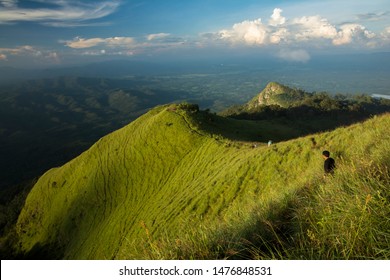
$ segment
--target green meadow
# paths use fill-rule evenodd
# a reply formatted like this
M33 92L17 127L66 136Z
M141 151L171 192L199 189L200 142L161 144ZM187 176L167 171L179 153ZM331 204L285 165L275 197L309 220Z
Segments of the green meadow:
M102 138L88 150L63 166L49 170L39 179L28 196L16 225L13 250L22 258L79 259L388 259L390 255L390 174L390 114L383 114L352 125L303 136L289 123L240 120L215 115L190 104L172 104L157 107L123 128ZM321 151L330 150L337 163L336 175L324 177ZM270 147L265 143L270 139L275 141Z

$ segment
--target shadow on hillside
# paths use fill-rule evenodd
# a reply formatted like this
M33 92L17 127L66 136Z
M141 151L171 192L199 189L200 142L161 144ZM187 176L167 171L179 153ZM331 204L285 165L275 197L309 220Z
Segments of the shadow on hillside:
M364 121L375 115L379 115L390 111L390 106L377 106L369 108L364 107L357 110L349 110L337 109L324 111L319 109L308 106L302 106L290 108L285 108L269 106L259 112L238 114L225 117L209 114L203 116L202 128L212 134L217 134L229 139L238 141L261 142L267 142L271 140L274 142L284 141L325 131L333 130L339 127L352 125L352 124Z
M305 207L307 201L310 197L311 189L307 186L298 191L295 195L290 198L286 205L282 206L278 203L271 204L269 208L270 210L265 216L258 214L262 211L253 210L248 220L243 226L238 229L226 229L222 236L229 236L228 240L235 240L236 235L240 237L238 241L228 245L232 247L225 251L225 254L220 256L221 259L235 259L239 260L256 259L274 259L281 260L304 259L308 257L307 253L301 252L300 236L306 231L305 225L296 216L300 211L301 207ZM234 252L234 254L229 254L229 252Z
M60 248L55 246L44 245L39 243L38 243L22 258L29 260L59 260L63 259L64 254L63 249Z
M24 254L19 252L20 253L16 252L12 247L16 244L3 244L3 245L0 251L0 256L2 260L59 260L63 259L64 253L63 249L55 246L44 245L39 243L37 243L30 251Z
M291 243L292 237L298 233L293 220L293 216L294 210L287 207L279 210L280 205L274 205L274 210L265 217L253 216L251 223L242 229L241 230L242 237L240 242L238 243L240 247L236 249L239 254L229 257L229 259L291 259L291 257L288 253L289 249L292 245Z

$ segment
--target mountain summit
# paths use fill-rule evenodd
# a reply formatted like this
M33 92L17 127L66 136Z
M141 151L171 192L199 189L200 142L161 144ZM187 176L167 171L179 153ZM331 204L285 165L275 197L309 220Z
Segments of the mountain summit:
M288 107L293 103L297 101L302 100L305 96L304 92L300 90L294 89L278 83L276 82L270 82L260 93L247 104L249 110L253 109L260 106L278 105L282 107Z

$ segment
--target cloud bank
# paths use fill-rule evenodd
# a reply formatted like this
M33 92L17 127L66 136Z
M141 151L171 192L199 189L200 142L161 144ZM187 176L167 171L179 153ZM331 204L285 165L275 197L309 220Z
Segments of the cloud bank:
M260 18L253 20L246 20L235 24L230 28L207 34L207 39L220 42L224 42L233 46L270 47L276 47L280 49L276 56L289 61L300 61L304 62L310 59L309 51L303 50L314 48L321 49L352 45L356 48L367 49L384 46L390 43L390 26L384 32L377 34L369 30L360 23L347 23L339 25L333 24L327 19L318 15L308 16L304 16L288 19L282 15L283 10L279 8L275 8L267 23ZM387 15L387 13L375 14L359 15L360 18L364 17L370 20L376 20L380 17Z
M169 33L156 33L137 38L130 37L94 38L85 39L78 37L70 41L64 41L65 45L73 49L96 49L85 51L81 54L96 55L121 54L129 55L145 53L154 53L168 50L189 49L193 48L204 49L208 47L237 47L263 48L272 51L275 56L281 59L294 62L308 62L311 57L309 51L315 49L337 48L352 45L357 48L363 48L367 49L383 46L390 43L390 27L378 35L359 23L333 24L327 19L318 15L302 16L289 19L283 16L283 9L275 8L269 18L264 21L260 18L253 20L246 20L234 24L230 27L216 32L203 33L199 36L184 40L180 37L176 37ZM365 15L371 18L375 15Z
M59 63L60 61L60 57L57 52L51 50L47 50L39 49L35 47L29 45L25 45L20 47L14 48L0 48L0 61L7 61L12 57L24 57L33 58L42 62Z
M80 37L77 37L72 40L60 40L59 42L72 49L77 50L84 50L79 54L84 55L124 55L126 56L144 53L156 53L158 52L181 48L188 43L182 38L173 36L168 33L159 33L155 34L150 34L140 38L126 37L118 37L102 38L98 37L85 39Z
M81 49L90 48L98 46L113 47L123 47L130 48L134 46L135 42L134 38L130 37L122 37L100 38L96 38L84 39L80 37L76 37L71 41L64 41L64 42L68 47L76 49Z
M260 49L283 60L294 62L308 62L311 58L310 52L314 50L335 49L340 48L344 49L351 48L362 50L377 50L381 48L387 50L390 45L390 25L380 32L371 31L363 25L364 21L356 22L350 21L339 24L335 24L326 18L318 15L305 15L292 18L285 17L281 8L275 8L270 16L264 19L245 20L238 22L227 28L194 36L179 36L166 32L139 35L138 37L113 35L112 37L76 37L72 39L63 39L56 41L67 48L60 50L47 50L29 46L0 49L0 61L10 61L13 56L28 56L45 60L59 61L61 56L74 55L102 56L117 55L125 56L142 55L159 55L164 52L168 52L172 55L194 53L199 50L205 53L209 50L226 50L230 51L250 49ZM33 0L33 2L39 3L47 8L34 9L20 8L21 1L11 0L0 0L0 23L10 24L17 21L35 21L39 23L54 26L65 26L97 24L90 20L103 17L114 12L121 5L119 1ZM356 20L363 19L367 22L371 22L387 16L387 12L371 13L357 15ZM51 5L47 5L50 1Z
M279 44L284 45L314 44L323 43L336 46L349 44L353 42L368 46L370 45L370 40L376 37L374 33L367 30L363 25L352 23L339 26L330 23L327 19L317 15L313 16L305 16L294 18L289 20L282 16L283 9L275 8L267 24L264 23L260 18L252 21L248 20L235 24L229 29L220 30L217 34L218 38L234 44L260 45L275 45Z

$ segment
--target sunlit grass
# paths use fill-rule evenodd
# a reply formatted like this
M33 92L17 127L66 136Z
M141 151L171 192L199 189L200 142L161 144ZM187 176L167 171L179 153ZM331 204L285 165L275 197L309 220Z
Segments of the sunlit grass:
M84 154L60 168L51 170L40 179L29 196L17 224L21 252L27 253L44 248L51 248L56 258L85 259L221 259L225 258L318 259L389 258L389 161L390 141L388 133L390 118L388 114L354 126L274 144L270 148L260 141L256 147L252 143L226 138L237 129L238 122L206 114L187 104L158 107L126 127L103 138ZM338 168L334 177L323 178L321 152L324 148L330 150L335 158ZM243 121L242 134L249 135L250 128ZM221 131L221 123L226 127L230 125L234 128Z

